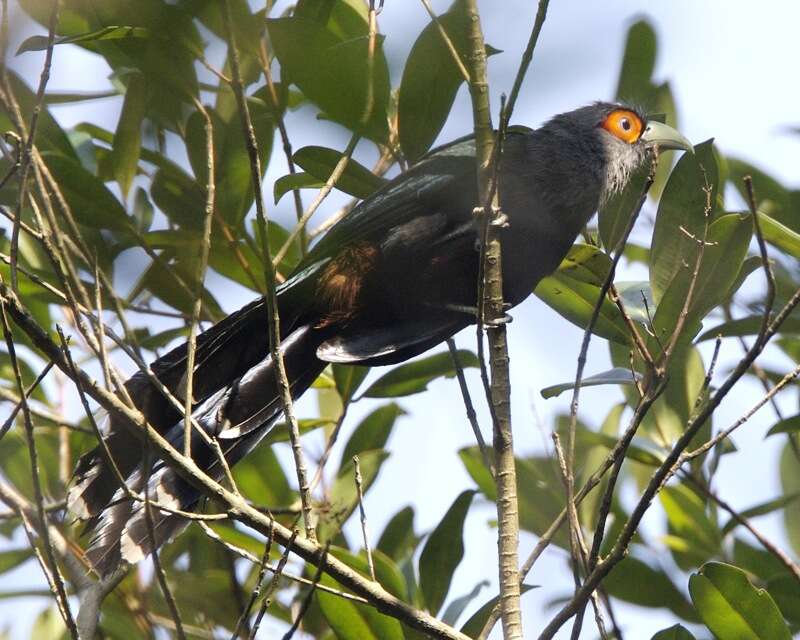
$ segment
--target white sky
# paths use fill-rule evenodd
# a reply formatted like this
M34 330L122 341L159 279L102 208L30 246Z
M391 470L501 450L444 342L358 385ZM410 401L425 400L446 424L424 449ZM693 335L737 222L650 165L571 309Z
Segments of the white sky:
M660 40L656 79L670 80L678 107L682 132L695 142L714 136L721 150L752 162L796 188L800 185L797 159L800 137L784 132L783 127L800 124L800 89L796 69L800 54L800 3L674 0L657 2L553 0L529 76L517 104L514 121L535 126L554 114L594 100L613 98L627 26L642 14L652 19ZM407 502L416 505L418 532L432 528L459 492L471 484L454 452L473 443L455 381L436 381L428 393L398 401L411 415L399 420L389 446L393 452L366 504L374 539L388 518ZM582 333L532 297L512 313L514 321L510 328L514 425L517 450L523 455L540 449L543 441L532 406L548 429L554 415L568 411L569 394L544 402L538 392L542 387L573 378ZM734 440L742 453L724 458L717 481L723 497L741 508L776 495L779 489L776 467L777 438L763 443L763 434L775 419L766 409L737 434ZM499 92L509 90L533 20L535 1L507 0L481 3L486 40L505 52L490 59L493 105L499 104ZM451 591L451 598L464 594L484 578L493 583L479 598L480 603L496 590L495 532L485 524L494 517L493 505L473 509L469 518L466 555ZM379 21L395 86L413 38L429 21L421 4L410 0L388 0ZM562 554L554 551L541 560L528 582L544 586L523 597L526 636L534 637L547 619L547 603L567 593L571 580ZM90 91L108 87L108 69L101 60L72 47L60 47L55 57L49 89ZM305 108L286 120L296 149L309 143L344 148L347 134L333 124L320 122L310 127ZM675 621L671 613L618 605L617 615L628 638L646 638ZM120 101L102 101L77 108L59 107L53 111L65 128L87 119L114 130ZM596 426L620 395L613 387L583 390L581 416ZM719 412L714 425L729 424L757 399L759 388L748 381ZM472 129L469 99L462 89L440 140L447 141ZM10 623L21 638L25 619L42 606L41 601L21 604L16 601L0 605L0 628ZM10 61L33 86L37 82L42 56L31 52ZM586 373L600 372L608 366L605 343L594 340ZM0 581L0 591L38 583L36 572L22 571ZM783 543L778 516L757 520L764 533ZM240 291L219 301L231 311L252 295ZM279 160L268 171L264 192L271 194L272 181L286 172ZM348 419L350 430L377 404L364 402ZM790 415L798 410L795 396L787 396L780 401ZM460 347L475 348L472 330L458 337ZM520 556L525 557L536 539L523 534ZM285 198L275 214L289 220L289 198ZM12 32L12 51L31 31ZM656 536L660 530L659 518L648 517L647 526ZM477 376L469 375L475 401L481 397ZM735 345L727 345L725 356L729 363L739 355ZM597 637L587 616L583 638ZM319 218L334 210L338 201L332 198ZM485 410L479 415L486 434L490 428ZM449 2L432 2L439 14ZM352 541L358 540L356 528L348 529ZM307 399L305 405L307 416L314 410Z

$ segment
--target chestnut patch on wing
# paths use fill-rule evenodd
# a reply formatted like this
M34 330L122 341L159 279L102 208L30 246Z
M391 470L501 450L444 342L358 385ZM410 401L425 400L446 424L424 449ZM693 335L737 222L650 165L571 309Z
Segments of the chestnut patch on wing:
M347 321L358 308L358 298L366 276L373 268L379 252L376 247L366 242L360 242L345 248L333 259L324 268L318 280L316 294L324 312L317 325L318 329L336 322Z

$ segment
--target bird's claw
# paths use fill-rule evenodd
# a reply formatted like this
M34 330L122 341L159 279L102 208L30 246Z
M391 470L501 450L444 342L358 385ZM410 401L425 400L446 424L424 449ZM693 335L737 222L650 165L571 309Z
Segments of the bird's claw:
M513 317L506 313L499 317L484 321L484 325L488 328L497 328L504 325L511 323L513 321Z
M496 227L503 228L509 228L509 220L507 215L498 207L492 207L492 214L491 225Z

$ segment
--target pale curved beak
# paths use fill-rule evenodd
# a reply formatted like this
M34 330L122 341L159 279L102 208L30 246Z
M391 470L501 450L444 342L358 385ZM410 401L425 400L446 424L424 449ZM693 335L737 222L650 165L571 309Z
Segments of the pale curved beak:
M652 146L658 146L660 150L667 150L671 149L680 150L685 150L694 153L694 148L691 142L679 132L675 129L665 124L655 121L651 121L647 123L645 130L639 139Z

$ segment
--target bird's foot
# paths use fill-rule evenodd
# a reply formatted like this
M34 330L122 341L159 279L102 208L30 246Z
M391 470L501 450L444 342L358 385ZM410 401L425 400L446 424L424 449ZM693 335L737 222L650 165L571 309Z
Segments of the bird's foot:
M490 224L493 226L501 228L509 228L509 220L507 215L498 207L492 207L492 216Z
M511 323L513 321L513 317L506 313L501 316L493 319L484 321L484 325L488 328L497 328L504 325Z

